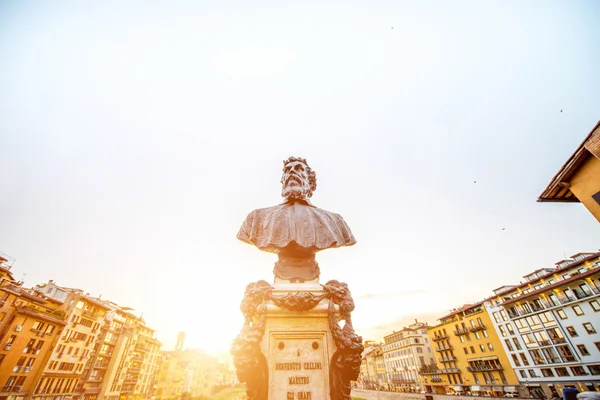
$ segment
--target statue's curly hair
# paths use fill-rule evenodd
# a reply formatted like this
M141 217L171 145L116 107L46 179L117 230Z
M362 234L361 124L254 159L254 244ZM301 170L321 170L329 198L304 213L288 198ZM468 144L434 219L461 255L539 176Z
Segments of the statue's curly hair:
M295 162L301 162L306 166L308 175L309 183L309 190L307 194L306 192L306 197L310 198L315 190L316 190L317 186L316 172L312 170L312 169L308 164L305 158L295 157L292 156L287 159L283 161L284 168L281 170L284 171L288 163ZM283 176L280 182L283 183Z

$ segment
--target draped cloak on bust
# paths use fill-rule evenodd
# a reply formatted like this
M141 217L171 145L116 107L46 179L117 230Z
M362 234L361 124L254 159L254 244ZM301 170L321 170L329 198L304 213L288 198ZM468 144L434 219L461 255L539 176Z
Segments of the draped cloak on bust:
M276 253L294 242L302 248L313 248L315 252L326 249L354 245L356 241L350 229L341 215L315 207L308 200L289 200L280 205L254 210L247 217L238 233L237 238L245 242L252 244L261 250Z

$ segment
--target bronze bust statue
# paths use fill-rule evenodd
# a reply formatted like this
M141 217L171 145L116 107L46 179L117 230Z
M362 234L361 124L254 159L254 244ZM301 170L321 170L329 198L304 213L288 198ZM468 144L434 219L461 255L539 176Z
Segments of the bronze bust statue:
M279 205L255 210L248 215L238 233L237 238L255 246L261 250L278 254L274 272L277 278L302 281L314 279L319 276L319 267L315 260L316 252L326 249L354 245L356 241L349 227L340 215L315 207L309 200L316 188L316 175L304 158L290 157L283 162L282 189L281 195L286 200Z

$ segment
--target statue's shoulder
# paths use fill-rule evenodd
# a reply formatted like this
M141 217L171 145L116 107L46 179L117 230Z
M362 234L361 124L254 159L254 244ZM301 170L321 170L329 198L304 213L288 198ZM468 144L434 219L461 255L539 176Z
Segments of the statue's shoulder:
M285 206L283 205L275 205L268 207L255 209L249 213L246 219L252 219L259 218L263 216L271 214L280 210Z

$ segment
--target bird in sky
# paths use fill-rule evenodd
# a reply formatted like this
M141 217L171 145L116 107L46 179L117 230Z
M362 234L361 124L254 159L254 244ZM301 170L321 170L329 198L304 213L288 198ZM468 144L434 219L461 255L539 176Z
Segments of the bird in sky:
M562 114L563 110L563 109L561 109L560 111Z

